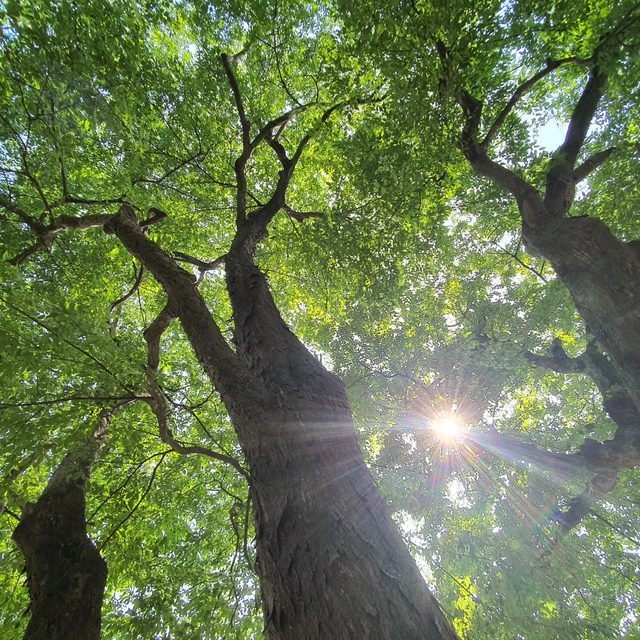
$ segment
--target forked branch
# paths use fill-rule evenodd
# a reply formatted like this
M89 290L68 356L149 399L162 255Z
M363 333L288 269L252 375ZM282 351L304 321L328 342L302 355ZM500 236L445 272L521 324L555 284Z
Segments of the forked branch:
M516 89L507 103L500 112L480 144L486 150L499 132L507 118L517 104L525 94L529 91L540 81L561 66L572 63L586 65L591 64L593 60L574 57L569 57L555 60L548 60L546 64L542 69L519 85Z
M243 237L250 242L247 246L251 252L263 236L267 225L276 213L285 208L289 214L300 220L310 217L317 217L317 212L304 213L296 212L285 204L286 193L295 169L305 149L319 128L326 123L333 113L345 107L379 101L381 97L371 96L352 101L346 101L332 105L323 112L317 126L305 133L299 141L292 155L288 153L280 138L284 130L294 117L319 104L317 100L305 103L296 102L296 106L267 122L252 139L251 134L251 124L248 117L239 84L232 66L232 58L224 53L221 57L233 95L242 131L242 152L234 164L237 188L236 205L236 224L238 231L247 220L247 199L250 195L247 182L247 166L254 152L262 142L266 142L274 151L282 168L270 199L251 215L252 221L250 233L243 233Z
M222 54L221 58L232 92L241 127L242 137L242 151L234 164L237 190L236 199L236 222L238 226L246 219L247 213L246 203L248 195L248 189L246 172L248 163L254 152L262 141L272 136L273 132L277 129L279 135L295 114L304 111L314 103L300 104L266 123L252 140L251 135L251 124L248 118L241 91L232 64L232 58L226 54Z
M225 339L195 283L195 277L179 266L175 260L146 235L130 205L123 205L117 215L110 217L104 229L106 233L115 234L127 250L142 263L163 287L173 310L180 321L198 358L227 406L232 406L232 413L243 411L242 399L246 400L247 395L257 395L255 401L259 403L263 389L243 365Z
M559 340L554 340L551 356L544 356L528 353L524 355L529 361L544 368L563 373L580 373L588 375L596 385L602 397L603 407L616 426L615 434L612 439L602 442L586 438L577 453L571 454L583 464L584 468L594 473L590 482L581 494L571 500L565 510L557 509L553 518L565 533L575 526L590 509L593 503L616 486L619 470L634 467L640 465L640 439L638 432L640 417L635 404L627 392L615 368L606 356L602 354L595 341L589 337L585 351L575 358L569 357L564 350Z
M30 256L40 251L47 250L60 232L66 229L87 230L104 226L113 218L113 214L89 214L81 216L74 216L62 215L55 218L49 225L44 225L31 217L23 218L23 215L17 214L26 221L37 238L37 242L9 260L9 264L18 265L24 263ZM144 228L159 222L166 217L166 213L156 208L150 208L147 219L141 222L140 226ZM85 204L111 204L115 201L81 201ZM0 206L4 206L4 202L0 201Z
M484 103L475 97L467 89L461 88L455 91L455 97L464 115L464 121L459 142L460 149L477 174L490 179L515 197L522 212L534 211L541 202L540 197L536 189L514 172L490 158L487 152L487 147L490 141L485 138L482 143L478 141ZM452 65L450 54L444 42L439 39L436 43L436 50L441 62L444 71L443 82L447 83L452 76L456 78L456 85L461 85L457 70ZM525 201L531 201L532 206L524 206ZM500 122L492 136L502 126ZM505 112L504 119L509 114Z

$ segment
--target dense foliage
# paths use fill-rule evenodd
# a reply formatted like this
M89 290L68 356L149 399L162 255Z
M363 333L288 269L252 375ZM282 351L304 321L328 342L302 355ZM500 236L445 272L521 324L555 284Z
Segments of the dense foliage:
M111 234L55 221L114 212L126 201L144 218L159 209L167 218L147 228L148 235L192 270L217 322L232 344L231 311L219 258L228 251L234 228L235 190L234 161L243 149L241 125L221 53L232 55L250 123L258 128L289 109L296 112L280 140L289 150L310 130L314 134L292 178L286 207L273 221L259 257L283 317L314 354L344 380L349 390L363 450L407 543L461 638L639 638L638 473L628 468L570 532L563 534L554 517L588 484L590 475L527 462L490 439L496 433L558 453L577 452L586 439L608 440L617 429L590 377L547 370L531 359L558 349L577 357L590 341L570 295L547 263L524 252L516 206L500 189L474 174L458 148L465 117L456 99L463 87L484 101L487 128L519 85L554 59L587 60L599 46L610 80L587 139L583 157L614 147L606 162L582 182L570 216L599 216L622 241L638 238L639 10L633 3L581 2L266 2L92 2L6 2L1 6L0 217L0 343L0 637L21 638L29 609L20 555L10 536L24 507L37 499L58 463L94 431L101 409L119 407L90 478L87 511L90 534L109 566L102 632L108 638L258 638L262 628L246 471L230 419L176 322L164 333L157 380L169 407L169 434L159 432L146 381L147 347L143 333L164 306L163 290ZM584 64L565 63L533 85L507 116L493 144L494 156L540 188L586 80ZM249 210L265 202L278 179L277 144L251 159ZM442 443L429 427L436 414L455 409L466 425L467 439ZM453 65L443 64L442 42Z

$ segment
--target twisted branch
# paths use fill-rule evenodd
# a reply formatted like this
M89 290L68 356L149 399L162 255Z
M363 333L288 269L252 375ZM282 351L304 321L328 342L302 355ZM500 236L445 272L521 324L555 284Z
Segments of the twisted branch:
M168 303L145 331L144 336L148 346L148 354L147 365L145 369L145 381L150 396L147 402L155 415L158 423L161 440L177 453L184 455L197 454L206 456L228 464L244 477L249 480L248 473L235 458L199 445L187 445L176 439L168 425L168 408L166 400L157 382L156 376L160 358L160 341L163 334L177 315Z

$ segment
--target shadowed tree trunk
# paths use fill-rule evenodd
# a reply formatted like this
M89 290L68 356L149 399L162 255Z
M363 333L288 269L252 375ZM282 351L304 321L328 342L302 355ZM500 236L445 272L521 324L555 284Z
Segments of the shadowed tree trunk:
M13 537L24 556L30 600L31 618L24 636L26 640L98 640L100 636L101 610L107 575L106 564L87 534L85 510L85 494L90 470L102 444L112 412L106 410L101 412L98 427L88 440L66 456L54 473L37 502L26 507L21 521L14 531Z

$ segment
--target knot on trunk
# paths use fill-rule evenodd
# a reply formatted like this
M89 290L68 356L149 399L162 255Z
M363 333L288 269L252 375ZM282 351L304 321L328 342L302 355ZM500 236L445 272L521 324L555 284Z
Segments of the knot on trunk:
M103 229L106 234L115 234L115 229L117 224L123 222L134 223L137 227L138 223L138 220L132 205L125 203L121 207L117 214L114 216L103 225Z

